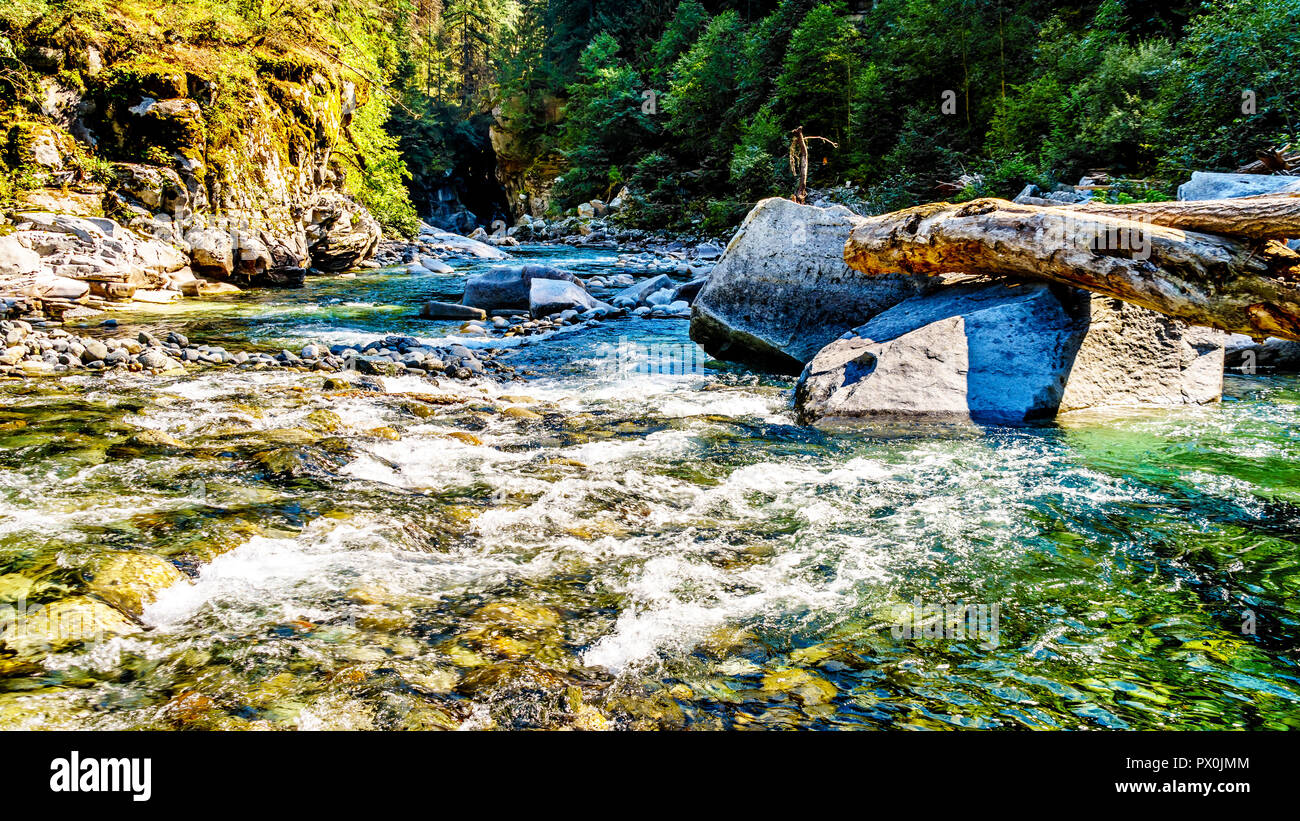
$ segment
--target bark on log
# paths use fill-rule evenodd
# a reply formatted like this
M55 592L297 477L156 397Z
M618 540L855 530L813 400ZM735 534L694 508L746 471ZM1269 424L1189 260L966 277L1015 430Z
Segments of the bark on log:
M1070 211L1148 222L1152 224L1200 232L1225 235L1254 240L1300 238L1300 195L1267 195L1222 200L1178 201L1126 204L1088 203L1066 206Z
M937 275L952 272L980 273L1063 283L1118 298L1199 325L1206 325L1261 338L1269 335L1300 341L1300 256L1279 242L1250 242L1070 209L1018 205L1001 199L982 199L962 204L931 204L866 219L852 231L844 250L846 264L868 274L897 272Z

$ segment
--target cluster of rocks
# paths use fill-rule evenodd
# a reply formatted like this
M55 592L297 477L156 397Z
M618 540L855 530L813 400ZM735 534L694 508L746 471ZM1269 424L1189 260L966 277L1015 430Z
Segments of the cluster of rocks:
M598 199L582 203L563 216L550 221L524 213L516 225L504 232L507 237L521 241L562 241L574 244L598 244L632 240L630 232L618 230L607 219L622 209L626 201L627 193L625 188L607 203Z
M718 243L706 242L689 249L678 240L640 253L619 254L614 265L621 268L626 267L651 272L676 274L696 278L709 274L718 259L723 255L724 250Z
M690 249L681 239L665 237L655 232L629 227L614 217L623 210L628 200L628 191L624 189L607 202L597 199L582 203L560 216L548 219L533 213L523 213L514 226L507 228L503 226L489 235L488 241L503 243L520 242L553 243L604 248L632 248L649 250L665 255L685 256ZM706 251L718 245L710 240L704 240L699 246Z
M629 311L631 315L652 318L690 318L692 303L707 281L707 276L677 284L665 274L660 274L630 285L612 296L609 301L614 306Z
M358 267L393 267L405 265L413 272L431 271L435 273L451 273L453 269L445 261L451 259L503 260L510 258L510 254L491 243L449 232L421 222L415 240L385 240L380 243L374 259L363 263Z
M309 269L277 258L257 236L241 234L237 229L204 224L176 234L160 230L154 238L140 231L138 220L131 229L110 218L27 211L14 214L13 230L0 236L0 298L7 300L6 312L12 314L15 300L26 299L25 310L60 319L71 310L74 319L131 303L165 304L186 297L212 296L241 290L228 279L241 276L245 282L286 286L301 286ZM378 241L379 228L368 215L354 213L349 199L322 194L309 226L312 237L307 243L315 271L341 271L372 252Z
M476 351L460 344L441 346L429 345L416 338L407 336L390 336L362 345L335 345L330 348L327 357L341 362L343 368L370 375L387 376L425 376L442 375L464 380L494 374L503 377L513 376L515 369L494 359L501 352L494 348ZM304 348L304 354L313 353ZM319 356L322 352L318 350L314 352Z
M524 265L496 269L467 278L462 303L433 301L425 304L421 313L422 318L438 320L468 320L461 330L471 333L513 336L544 332L567 325L628 315L651 318L690 318L691 304L707 280L707 275L678 284L666 274L651 275L639 281L629 273L590 277L585 281L568 271L544 265Z
M174 246L160 240L145 239L112 220L32 212L17 213L13 232L0 237L0 288L12 296L24 296L40 302L40 306L57 315L94 300L166 302L178 297L190 283L199 284L189 265L189 258Z
M183 373L181 362L186 344L177 344L185 339L174 334L164 343L144 332L135 338L117 337L99 338L75 335L61 328L37 329L24 320L0 320L0 330L4 335L4 350L0 357L0 374L12 376L40 376L79 370L101 371L111 369L165 373Z
M4 347L0 355L0 375L19 377L45 376L80 371L120 371L175 375L186 374L186 366L229 366L252 370L279 368L331 372L350 370L372 375L442 375L465 380L492 372L506 377L514 370L493 360L496 350L476 353L462 345L430 346L412 337L391 336L361 345L335 345L330 347L310 342L297 351L283 350L277 353L254 351L230 351L221 346L194 344L182 333L170 332L161 338L143 331L132 337L99 337L75 335L62 328L40 329L23 320L2 320L0 326Z
M799 376L795 406L804 422L821 423L857 419L950 421L956 419L1012 425L1084 408L1183 405L1218 401L1222 390L1225 333L1190 326L1146 309L1070 288L965 275L933 277L900 274L869 276L850 269L843 261L844 242L860 219L844 207L818 208L775 198L760 202L743 223L694 303L690 335L713 356Z

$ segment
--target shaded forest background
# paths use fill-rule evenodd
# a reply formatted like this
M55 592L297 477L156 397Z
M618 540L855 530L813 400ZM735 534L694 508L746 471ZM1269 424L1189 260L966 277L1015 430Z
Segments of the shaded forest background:
M521 174L560 175L548 195L552 214L629 186L630 203L619 218L639 227L721 233L740 220L756 199L793 190L787 159L789 131L797 125L836 144L814 143L810 183L875 213L933 199L1014 194L1030 181L1045 187L1102 167L1127 180L1112 196L1140 198L1164 197L1194 169L1230 170L1253 159L1256 150L1292 142L1300 125L1300 0L1177 2L1014 0L884 0L850 3L808 0L359 0L203 0L186 4L173 36L237 49L290 50L303 41L329 52L368 80L354 148L368 156L354 184L358 194L387 226L407 231L452 179L468 191L491 175L495 160L489 128L508 134ZM138 6L143 21L157 1L13 0L0 14L0 94L20 106L22 65L21 42L65 15L88 27ZM484 221L505 201L498 194L475 205ZM937 187L961 179L961 191ZM178 15L182 4L162 3Z

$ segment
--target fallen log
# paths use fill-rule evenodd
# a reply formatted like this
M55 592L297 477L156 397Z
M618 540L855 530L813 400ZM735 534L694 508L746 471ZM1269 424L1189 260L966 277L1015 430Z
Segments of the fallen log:
M1069 208L1044 208L995 199L981 199L961 204L929 204L866 219L852 231L843 251L847 265L870 275L897 272L935 275L956 272L1017 277L1067 284L1140 305L1196 325L1206 325L1259 338L1273 336L1300 341L1300 255L1276 241L1250 242Z
M1300 190L1294 193L1265 195L1221 200L1204 200L1119 204L1085 202L1065 207L1072 211L1139 221L1173 228L1238 237L1254 240L1300 238Z

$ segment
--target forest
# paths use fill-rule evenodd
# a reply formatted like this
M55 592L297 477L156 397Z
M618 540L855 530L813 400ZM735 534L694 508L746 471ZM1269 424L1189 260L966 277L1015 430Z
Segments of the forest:
M1104 169L1121 182L1109 194L1124 201L1167 197L1191 170L1231 170L1254 159L1255 152L1293 142L1300 86L1300 3L1288 0L1058 2L1054 0L887 0L827 3L816 0L680 0L364 0L355 3L260 0L206 0L172 6L185 23L168 30L196 45L211 42L286 51L305 42L324 49L364 78L366 104L354 140L362 172L351 186L388 227L408 231L450 179L483 222L512 207L494 187L490 125L507 132L524 168L543 180L552 214L629 186L624 222L646 228L724 233L760 198L793 190L788 152L792 128L814 137L809 185L868 214L928 201L1014 194L1026 184L1074 183L1088 170ZM18 0L0 13L0 95L22 97L24 67L14 45L44 26L84 26L133 6L89 0Z
M1290 81L1300 70L1300 4L1286 0L1243 2L1066 3L1049 0L890 0L852 5L804 0L765 2L562 1L509 3L469 0L414 12L416 46L399 71L408 102L429 113L418 122L399 109L393 117L417 183L484 139L473 123L497 105L506 110L541 159L551 156L565 165L552 207L560 209L631 185L634 221L651 227L678 228L703 219L706 229L721 230L737 222L759 198L792 191L787 149L794 126L834 142L815 142L810 184L820 188L853 186L839 195L873 214L935 199L1014 194L1027 183L1075 182L1091 168L1131 181L1112 195L1140 199L1164 197L1194 169L1231 170L1253 159L1255 150L1291 143L1300 86Z

